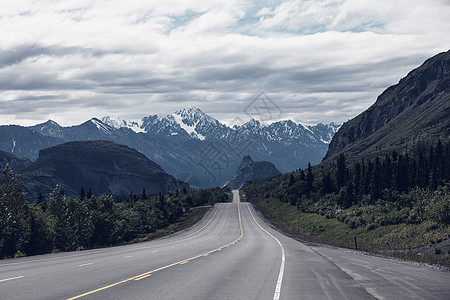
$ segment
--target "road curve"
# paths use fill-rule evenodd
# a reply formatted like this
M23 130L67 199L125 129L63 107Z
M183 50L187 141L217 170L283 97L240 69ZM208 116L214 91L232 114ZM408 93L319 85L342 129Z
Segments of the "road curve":
M372 256L356 251L319 246L306 245L281 234L266 224L249 203L239 203L238 191L234 191L234 203L216 204L199 223L187 230L166 238L138 244L77 252L53 254L0 261L0 299L231 299L446 299L450 299L450 273L416 266L410 263Z

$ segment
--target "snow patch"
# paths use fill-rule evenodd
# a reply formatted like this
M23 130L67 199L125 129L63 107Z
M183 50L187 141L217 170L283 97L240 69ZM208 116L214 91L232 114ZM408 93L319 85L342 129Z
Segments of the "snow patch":
M99 121L100 120L94 119L89 120L100 130L101 130L106 133L109 134L110 134L110 132L109 128Z
M195 129L199 121L198 121L192 126L190 126L184 123L182 119L182 116L177 114L172 114L172 116L176 122L177 123L179 124L181 128L187 132L191 137L193 137L197 138L201 140L205 140L205 138L202 134L198 133Z
M142 120L125 120L118 116L106 116L102 118L102 122L112 127L117 129L124 128L128 128L137 133L143 133L147 132L142 128Z

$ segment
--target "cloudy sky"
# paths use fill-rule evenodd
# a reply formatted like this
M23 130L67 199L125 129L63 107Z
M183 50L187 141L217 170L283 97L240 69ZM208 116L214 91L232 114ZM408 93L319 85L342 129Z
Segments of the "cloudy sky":
M316 0L267 1L179 0L136 0L130 1L56 0L0 1L0 124L30 125L52 119L63 125L78 124L94 116L116 115L126 118L140 118L153 114L165 115L192 104L225 123L230 122L237 116L245 117L244 109L263 91L282 112L272 117L310 124L321 122L343 122L357 115L371 105L379 94L429 57L450 49L450 1L446 0Z

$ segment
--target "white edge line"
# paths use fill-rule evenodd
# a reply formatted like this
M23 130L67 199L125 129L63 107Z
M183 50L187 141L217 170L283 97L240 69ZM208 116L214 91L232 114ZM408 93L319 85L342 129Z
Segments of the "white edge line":
M185 236L184 238L191 236L199 232L205 228L213 219L216 215L219 210L219 206L222 206L219 204L217 209L211 218L203 227L198 230L197 231Z
M56 257L52 257L39 259L35 259L27 261L15 262L10 263L0 264L0 267L14 265L24 264L28 264L38 262L53 260L64 259L72 257L86 256L87 255L96 254L106 252L104 251L94 251L86 250L86 252L82 251L79 253L71 255L64 255L67 254L71 252L63 252L59 253L63 255ZM43 254L46 255L57 255L55 254Z
M23 276L16 276L18 277L14 277L5 279L1 279L0 282L2 282L18 279L25 277Z
M249 207L248 203L246 203L246 205L253 219L258 226L265 232L274 239L275 239L280 246L282 251L282 256L280 269L278 278L274 294L273 300L278 300L280 297L281 290L281 286L283 278L285 265L285 251L283 246L279 240L274 236L262 227L256 220L254 216Z
M88 266L94 264L92 263L87 263L83 264L77 266L79 267Z

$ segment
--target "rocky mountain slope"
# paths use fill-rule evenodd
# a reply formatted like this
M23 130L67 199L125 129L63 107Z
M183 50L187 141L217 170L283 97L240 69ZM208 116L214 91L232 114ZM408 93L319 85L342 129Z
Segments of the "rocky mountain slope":
M127 195L131 192L140 195L145 187L147 194L165 193L169 191L174 191L184 185L162 170L159 166L137 151L126 146L107 141L80 141L66 143L41 150L37 161L18 173L30 197L35 199L40 192L47 196L58 183L68 196L78 196L82 187L87 191L90 187L95 195L107 194L122 195Z
M0 150L0 169L4 169L8 164L10 168L14 170L19 171L28 167L33 163L28 159L16 156L6 152Z
M371 107L353 119L343 124L330 143L325 160L343 152L349 155L371 156L381 153L388 153L403 148L405 144L418 137L433 139L440 136L446 137L450 136L450 51L437 55L427 60L419 67L413 70L397 84L385 90Z
M223 186L227 186L232 190L240 188L245 182L257 179L266 178L274 176L281 174L271 162L266 161L258 162L254 162L250 156L246 154L243 158L239 167L236 172L228 181L223 184Z

